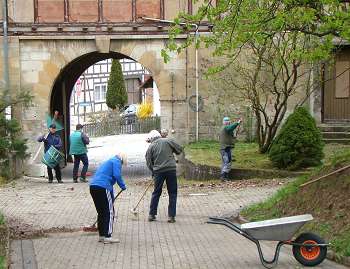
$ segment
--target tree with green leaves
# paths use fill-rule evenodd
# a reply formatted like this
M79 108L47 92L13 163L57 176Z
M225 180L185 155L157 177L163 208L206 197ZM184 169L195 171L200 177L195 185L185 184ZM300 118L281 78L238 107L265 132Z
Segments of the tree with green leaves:
M106 101L107 106L112 109L117 109L115 108L121 109L126 105L128 98L124 79L121 65L119 61L114 59L113 58L112 63L111 70L108 82Z
M21 137L21 129L19 124L17 120L13 118L6 118L6 109L18 105L23 105L26 107L31 104L32 97L30 93L26 91L23 91L14 96L10 94L10 90L2 90L0 105L0 176L7 179L11 177L15 176L14 167L11 167L16 159L24 159L29 156L27 152L26 140Z
M166 49L162 50L162 55L165 61L169 60L169 51L180 52L195 42L198 48L202 43L207 47L213 48L213 55L224 60L210 66L207 71L207 76L216 75L225 70L234 74L234 78L228 79L232 94L240 94L240 97L249 100L257 121L256 135L261 153L267 152L287 109L289 98L303 83L305 95L310 94L310 75L312 70L319 62L328 60L341 41L350 40L350 19L349 4L344 1L332 0L305 1L295 0L223 0L217 1L205 0L196 14L191 15L183 13L179 14L169 32L170 39ZM195 25L210 25L211 33L195 38ZM176 36L184 33L189 35L183 43L176 42Z

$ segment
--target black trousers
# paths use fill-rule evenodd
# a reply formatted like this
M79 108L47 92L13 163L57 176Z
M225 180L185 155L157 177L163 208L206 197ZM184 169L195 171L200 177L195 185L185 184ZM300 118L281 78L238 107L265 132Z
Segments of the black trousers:
M177 181L176 170L170 170L172 171L161 172L159 173L155 172L154 175L154 190L152 194L151 202L150 206L150 210L149 214L152 215L157 215L157 210L160 196L161 196L163 184L165 180L169 197L168 214L169 217L175 217L176 215L177 192Z
M61 170L59 164L54 167L54 168L57 181L61 181ZM49 181L53 181L53 177L52 168L51 169L48 165L47 168L47 169Z
M111 237L113 230L114 211L113 200L113 194L108 190L100 187L94 186L90 186L90 193L94 202L97 211L98 217L98 226L99 236Z

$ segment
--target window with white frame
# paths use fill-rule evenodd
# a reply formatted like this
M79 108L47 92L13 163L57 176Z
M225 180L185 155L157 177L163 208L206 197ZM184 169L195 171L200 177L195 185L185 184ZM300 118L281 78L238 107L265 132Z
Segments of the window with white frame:
M107 86L106 84L96 84L98 85L94 85L94 101L97 102L104 102L106 100L106 96Z

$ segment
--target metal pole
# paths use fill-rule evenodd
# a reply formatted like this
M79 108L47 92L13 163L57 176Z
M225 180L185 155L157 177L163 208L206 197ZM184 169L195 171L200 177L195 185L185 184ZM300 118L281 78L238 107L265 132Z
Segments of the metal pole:
M198 50L197 46L198 36L198 24L196 29L195 36L195 80L196 98L196 141L200 140L199 139L199 93L198 84L199 80L198 69Z
M3 0L3 62L4 78L5 94L8 90L9 91L10 86L9 73L8 53L8 31L7 6L7 0ZM3 96L7 99L9 96L7 95L5 96Z

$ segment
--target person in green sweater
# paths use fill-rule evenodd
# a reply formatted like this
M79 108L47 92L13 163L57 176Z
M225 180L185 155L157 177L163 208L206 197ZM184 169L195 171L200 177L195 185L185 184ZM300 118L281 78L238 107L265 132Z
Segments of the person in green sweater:
M80 182L87 182L86 177L86 173L88 169L89 162L88 161L87 150L87 146L85 146L89 144L89 138L86 134L82 132L83 126L84 125L78 124L76 126L76 131L73 132L70 136L70 149L69 154L74 156L73 178L73 182L76 183L78 182L78 173L80 162L81 160L83 164L82 172L81 170Z
M223 180L228 180L228 175L231 169L232 157L232 149L234 146L235 140L236 138L234 134L234 130L239 126L242 121L242 119L240 119L236 122L231 124L230 118L228 117L224 117L223 120L223 125L220 132L220 150L222 161L221 173L220 178Z

